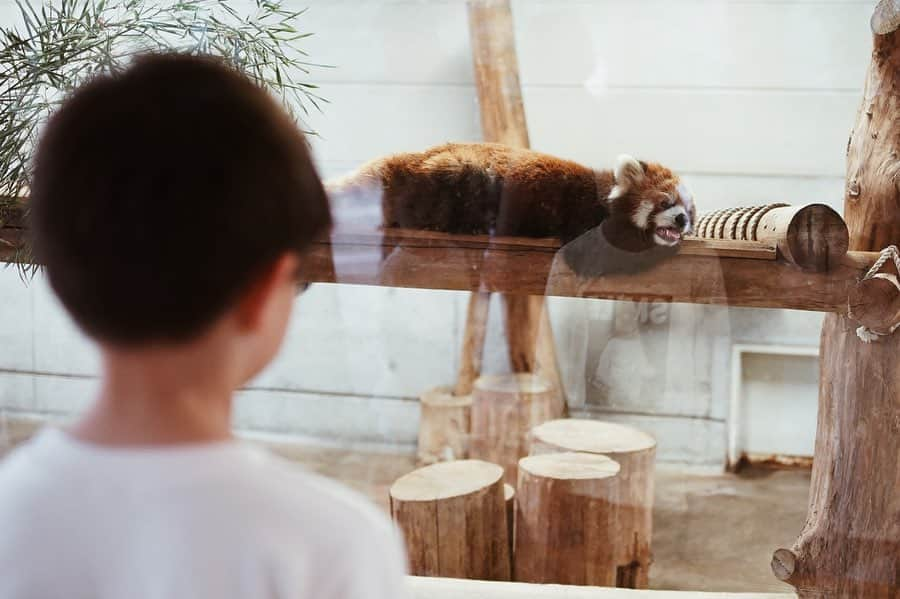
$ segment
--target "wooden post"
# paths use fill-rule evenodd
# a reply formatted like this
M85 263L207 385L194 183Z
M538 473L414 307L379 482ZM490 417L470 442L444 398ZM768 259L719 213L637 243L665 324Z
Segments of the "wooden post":
M528 454L528 433L534 426L559 417L558 391L547 381L535 375L525 374L481 376L476 381L473 387L470 447L470 456L499 464L506 470L506 483L515 484L517 479L516 470L519 459Z
M519 78L512 17L509 0L468 0L470 36L484 140L528 149L529 141ZM509 295L503 297L509 358L513 372L534 373L544 377L560 390L559 400L565 405L564 392L558 367L553 336L543 296ZM470 301L470 319L467 323L466 338L479 339L477 332L469 333L469 328L478 330L482 318L486 319L487 309L473 297ZM473 358L483 348L464 344L462 368L480 361ZM457 392L466 390L463 376L469 373L461 371ZM473 315L473 305L481 310ZM483 345L483 333L480 338Z
M410 573L414 575L499 580L510 580L510 561L502 467L474 459L450 462L442 462L416 470L398 479L390 489L391 513L405 537L410 563Z
M855 336L855 323L842 315L830 314L825 317L821 341L821 364L818 423L808 519L794 548L777 550L771 563L776 576L796 587L801 598L840 597L883 599L900 597L900 370L900 333L886 336L866 345ZM848 147L847 176L844 211L849 230L851 250L879 250L888 245L900 243L900 119L896 118L900 97L900 7L891 0L881 0L873 17L874 47L862 101Z
M520 461L517 497L514 579L522 582L606 586L613 586L616 580L616 564L612 541L615 535L616 516L616 484L619 465L608 457L584 453L555 453L524 458Z
M469 299L459 372L454 393L460 396L466 396L471 394L474 382L481 372L484 347L490 303L490 292L471 292Z
M426 465L441 461L449 461L467 458L470 431L471 395L455 396L450 387L437 387L422 394L420 398L421 411L418 440L418 459L420 464Z
M652 436L628 426L592 420L565 419L547 422L532 429L530 436L530 455L571 451L605 455L617 462L621 468L618 477L618 517L614 542L617 568L616 586L626 588L647 589L651 560L652 515L654 484L654 467L656 443Z

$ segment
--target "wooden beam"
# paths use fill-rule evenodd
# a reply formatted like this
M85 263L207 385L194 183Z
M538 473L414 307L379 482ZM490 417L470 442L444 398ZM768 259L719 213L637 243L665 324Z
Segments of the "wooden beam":
M530 146L520 83L511 6L510 0L468 0L468 8L470 39L482 130L484 140L521 148ZM561 392L560 399L567 410L551 325L542 295L530 296L506 293L503 298L504 319L509 360L513 371L535 373L548 379ZM483 346L465 343L461 357L462 371L456 388L464 390L472 384L465 376L480 365ZM469 331L483 327L488 318L488 302L482 297L474 295L470 298L469 317L466 327L467 341L477 336Z
M644 300L822 311L846 314L849 291L878 257L875 252L851 252L832 269L824 273L804 272L795 266L776 259L772 248L746 242L712 242L701 240L686 241L681 253L642 273L613 275L592 279L578 278L558 255L559 241L550 239L495 238L388 230L383 233L335 231L328 242L321 242L314 247L305 266L304 276L313 281L403 287L630 300ZM337 276L329 279L327 266L333 256Z
M696 592L619 589L604 587L529 584L440 578L408 577L407 582L413 599L797 599L795 594Z
M679 254L642 273L613 275L592 279L579 279L557 254L560 244L556 239L496 238L401 230L372 231L337 229L326 239L314 244L305 262L302 276L313 282L392 286L397 287L630 300L641 300L809 310L847 314L848 294L879 255L874 252L851 252L833 268L825 273L806 272L777 258L774 248L760 243L735 241L685 240ZM0 239L21 239L25 229L0 226ZM10 261L16 249L0 244L0 260Z

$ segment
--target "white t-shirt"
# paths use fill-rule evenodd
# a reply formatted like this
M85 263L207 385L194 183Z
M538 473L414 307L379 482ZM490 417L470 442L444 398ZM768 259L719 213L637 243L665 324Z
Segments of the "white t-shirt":
M0 462L0 599L399 599L407 596L404 583L405 557L399 535L386 516L360 495L257 448L236 441L173 448L113 449L82 443L57 429L46 429Z

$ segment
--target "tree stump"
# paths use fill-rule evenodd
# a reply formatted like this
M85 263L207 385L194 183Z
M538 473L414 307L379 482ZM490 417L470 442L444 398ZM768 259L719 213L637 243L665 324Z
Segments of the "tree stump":
M514 579L521 582L603 586L613 586L616 581L617 563L613 544L616 536L618 464L606 456L584 453L568 452L525 457L520 462L517 494Z
M565 419L548 422L533 428L530 437L530 454L535 455L571 451L605 455L617 462L621 469L618 476L618 510L617 529L614 540L617 567L616 586L624 588L647 589L651 557L652 516L654 485L654 467L656 443L652 436L628 426L592 420Z
M496 580L510 580L510 563L503 475L503 468L476 459L438 463L414 471L398 479L390 489L391 514L405 537L410 564L410 573L414 575Z
M471 412L471 396L454 396L450 387L437 387L422 394L420 398L421 413L418 440L418 460L420 464L428 465L441 461L450 461L468 458Z
M561 403L558 399L558 390L549 382L537 375L517 374L483 376L478 378L473 386L470 449L470 456L499 464L506 470L506 482L516 484L516 470L519 459L528 454L528 433L532 427L561 416Z

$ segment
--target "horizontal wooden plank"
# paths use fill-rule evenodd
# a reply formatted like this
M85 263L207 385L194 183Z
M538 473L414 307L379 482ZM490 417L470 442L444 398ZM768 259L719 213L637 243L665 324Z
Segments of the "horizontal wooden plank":
M330 239L313 247L306 264L304 276L311 280L345 283L441 289L480 290L538 295L718 304L739 306L846 312L847 291L878 256L874 253L858 252L849 254L841 264L827 273L807 273L777 261L691 254L678 255L643 273L582 279L569 270L558 254L553 241L546 240L522 245L521 240L499 239L481 240L466 236L414 235L408 241L392 231L383 236L336 231Z
M554 239L499 238L401 230L382 230L336 227L327 239L314 245L305 264L303 275L309 281L451 290L484 290L556 296L646 300L845 312L848 288L875 259L875 253L854 253L830 272L822 274L805 273L785 264L772 261L772 250L759 244L698 240L685 241L682 253L643 273L628 275L613 275L584 280L574 274L559 256L559 241ZM0 248L0 259L10 259L13 250Z

